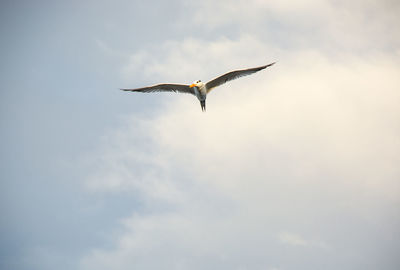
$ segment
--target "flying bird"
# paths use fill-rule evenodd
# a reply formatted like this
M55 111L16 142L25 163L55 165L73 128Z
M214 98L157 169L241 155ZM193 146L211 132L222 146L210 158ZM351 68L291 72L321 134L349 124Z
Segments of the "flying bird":
M200 102L202 111L206 111L206 98L208 93L215 88L229 81L236 79L240 77L246 76L257 72L275 64L274 62L267 65L251 68L241 70L237 70L229 72L210 81L204 84L201 80L194 81L191 85L177 84L159 84L151 86L141 88L131 89L120 89L124 91L139 92L147 93L156 92L175 92L192 94L196 96Z

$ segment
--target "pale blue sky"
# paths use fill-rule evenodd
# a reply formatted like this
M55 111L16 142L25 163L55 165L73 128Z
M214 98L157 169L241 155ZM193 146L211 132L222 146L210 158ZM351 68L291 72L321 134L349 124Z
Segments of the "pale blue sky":
M398 30L400 9L397 1L324 1L308 0L271 2L262 0L240 1L175 1L2 1L0 11L0 103L1 150L0 159L0 269L252 269L398 269L400 210L399 132L400 36ZM118 91L122 87L138 87L161 82L189 83L198 79L205 81L232 69L274 62L279 63L270 69L228 84L210 94L206 113L202 113L197 100L193 96L170 94L139 95Z

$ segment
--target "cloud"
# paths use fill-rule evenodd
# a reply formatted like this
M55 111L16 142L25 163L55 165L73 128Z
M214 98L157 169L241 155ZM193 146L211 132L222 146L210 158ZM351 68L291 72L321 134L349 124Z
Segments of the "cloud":
M330 249L329 245L321 241L311 240L307 240L302 236L298 234L290 232L284 231L282 231L277 234L277 238L278 242L282 243L282 244L294 247L304 247L311 248L326 249Z
M192 22L191 26L198 26L205 27L212 31L218 30L229 34L234 27L236 34L249 34L256 35L265 41L272 42L286 48L304 48L323 49L327 53L334 54L338 51L348 51L356 54L380 50L396 50L400 44L400 34L395 30L395 26L399 24L399 17L400 5L395 1L388 0L384 1L323 1L309 0L287 1L268 1L256 0L244 1L240 0L232 2L227 0L215 2L215 1L188 2L189 9L194 10L193 16L185 19Z
M4 181L2 240L3 244L0 268L11 269L133 269L398 269L399 231L399 77L399 6L396 1L224 1L176 1L167 2L91 3L35 5L25 10L14 4L3 19L13 26L8 28L3 60L7 67L3 83L4 88L17 90L4 92L5 146L3 153ZM197 79L208 80L229 70L279 61L276 66L225 85L212 92L207 101L207 113L202 113L194 96L172 94L138 95L113 91L114 87L133 87L166 81L187 83ZM95 149L79 162L82 153Z
M387 226L386 235L395 231L396 218L394 212L386 211L399 203L398 164L399 102L399 62L386 54L377 54L361 57L346 55L336 58L314 50L305 50L283 53L279 49L271 48L282 55L282 60L269 69L218 88L208 97L208 111L203 114L193 96L177 95L152 118L146 120L126 116L124 125L104 138L104 147L98 154L96 174L87 181L93 192L130 192L146 203L146 212L137 212L121 221L122 230L111 250L93 249L82 261L82 269L120 269L137 268L202 269L207 268L238 269L292 268L296 264L300 269L307 268L307 260L322 267L327 259L333 257L336 264L345 261L353 268L360 267L366 261L387 261L387 266L393 269L393 261L384 250L394 244L391 239L377 237L379 226ZM163 54L174 57L159 57L150 50L143 53L144 71L162 77L172 70L181 70L190 73L198 69L182 59L195 59L201 68L208 60L198 56L199 52L215 57L221 54L221 66L227 68L235 63L252 62L252 56L268 50L271 46L254 37L243 36L235 40L225 38L214 41L192 39L162 44ZM298 253L289 250L285 247L306 247L310 250ZM203 71L204 76L211 78L217 67L212 65L210 70ZM375 239L372 247L366 248L367 235ZM356 250L360 256L345 257ZM312 240L305 240L301 235L308 235ZM243 48L252 48L243 53Z
M294 246L308 246L309 244L304 238L299 235L287 232L282 232L278 234L278 238L281 243L286 244Z
M207 80L232 69L249 67L279 60L277 64L266 70L220 87L212 92L207 99L207 112L202 114L197 99L188 95L166 96L162 108L154 108L157 114L144 120L136 115L125 117L121 126L104 137L103 146L92 159L97 166L86 184L92 192L127 192L139 198L145 207L122 220L113 249L92 249L81 261L81 269L160 269L310 269L336 269L339 264L346 269L373 269L377 267L396 270L397 261L390 251L398 249L397 235L399 192L399 133L400 69L398 45L399 37L389 26L398 19L392 16L399 6L388 1L381 5L372 0L356 9L357 3L300 1L293 4L269 3L262 1L237 1L234 9L227 1L188 2L194 11L192 20L187 21L188 25L202 25L210 29L240 25L238 34L233 37L226 35L211 39L194 35L178 40L171 39L132 54L123 70L127 84L137 83L127 74L141 74L144 82L155 83L164 81L188 83L196 79ZM281 42L273 43L262 33L276 37L281 41L294 41L289 47ZM252 28L252 24L271 26L279 18L281 25L276 29L262 27ZM280 40L278 30L291 36Z
M126 66L123 70L127 83L136 83L130 74L142 73L145 79L152 83L156 83L165 80L172 82L186 81L191 82L201 77L205 80L210 79L233 68L244 68L247 66L238 66L238 63L247 63L247 65L262 65L267 61L268 63L276 60L276 53L280 49L267 47L260 40L248 35L244 35L236 39L230 39L223 37L211 41L189 37L179 41L168 41L138 52L132 54ZM266 54L264 49L269 49ZM262 54L262 59L259 58Z

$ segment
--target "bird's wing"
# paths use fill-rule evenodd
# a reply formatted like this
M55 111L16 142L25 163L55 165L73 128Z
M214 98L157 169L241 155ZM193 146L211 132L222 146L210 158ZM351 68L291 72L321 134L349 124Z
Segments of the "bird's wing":
M124 91L141 92L147 93L156 92L175 92L184 93L195 94L193 88L190 88L189 85L173 84L160 84L156 85L147 87L132 89L120 89Z
M273 63L266 65L258 67L241 70L232 71L216 78L206 83L207 94L208 93L214 88L223 84L229 81L236 79L240 77L249 75L264 69L276 63L274 61Z

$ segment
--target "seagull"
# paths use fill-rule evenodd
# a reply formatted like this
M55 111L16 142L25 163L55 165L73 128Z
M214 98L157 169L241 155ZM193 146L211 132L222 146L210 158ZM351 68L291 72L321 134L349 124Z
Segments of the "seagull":
M275 64L275 62L269 64L257 67L239 70L232 71L218 77L204 84L201 80L194 81L191 85L175 84L159 84L151 86L133 89L119 89L124 91L139 92L147 93L156 92L169 92L186 93L191 94L196 96L200 102L201 108L203 112L206 110L206 98L208 93L215 88L229 81L245 76L255 73L266 68Z

